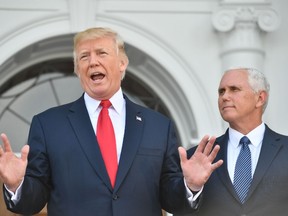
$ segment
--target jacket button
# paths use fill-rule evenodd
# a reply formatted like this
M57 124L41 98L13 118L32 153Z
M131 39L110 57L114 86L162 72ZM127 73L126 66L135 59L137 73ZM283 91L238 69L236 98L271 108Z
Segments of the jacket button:
M112 198L114 200L116 200L120 197L116 194L114 194Z

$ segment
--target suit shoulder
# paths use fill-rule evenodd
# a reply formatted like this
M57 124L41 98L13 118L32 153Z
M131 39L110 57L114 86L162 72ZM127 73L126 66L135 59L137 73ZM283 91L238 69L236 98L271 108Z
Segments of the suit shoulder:
M166 121L170 121L171 119L163 114L148 107L143 106L145 105L140 105L136 103L129 100L128 101L126 96L126 100L127 108L130 107L130 108L133 107L133 108L136 112L140 114L140 113L147 117L148 116L152 118L155 118L159 120L161 119Z
M264 136L268 136L272 137L271 136L276 138L277 139L281 139L288 140L288 136L283 134L281 134L273 130L266 125L266 129L265 134Z
M63 115L63 113L65 113L69 112L69 111L74 104L78 103L79 99L80 101L81 99L80 97L78 100L68 103L57 106L51 107L35 115L36 116L41 118L42 117L48 117L52 116Z
M150 108L144 107L142 107L142 112L145 113L146 113L155 117L166 119L168 120L170 118L161 113Z

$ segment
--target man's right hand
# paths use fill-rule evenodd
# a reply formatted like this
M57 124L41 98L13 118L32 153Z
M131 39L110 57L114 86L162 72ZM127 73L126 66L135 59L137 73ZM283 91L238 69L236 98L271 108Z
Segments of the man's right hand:
M214 136L210 138L207 134L202 139L198 145L196 150L193 155L188 159L186 151L183 147L179 147L178 149L180 157L181 166L185 180L188 186L191 191L200 191L209 178L213 172L215 170L223 164L223 160L219 160L215 162L214 161L220 148L219 144L214 147L213 146L216 139Z
M24 146L21 151L21 156L20 158L16 156L12 150L9 140L5 133L1 133L1 137L3 144L0 148L0 179L6 186L10 191L15 192L16 190L19 186L24 178L28 161L29 146L27 145Z

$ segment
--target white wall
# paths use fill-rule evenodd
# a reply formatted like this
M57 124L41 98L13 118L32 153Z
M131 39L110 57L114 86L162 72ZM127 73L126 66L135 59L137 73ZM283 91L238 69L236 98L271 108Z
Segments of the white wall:
M271 88L269 103L265 115L265 120L269 123L270 127L274 129L280 133L288 134L288 128L287 124L288 120L288 116L287 109L288 111L287 89L286 90L288 79L288 21L287 23L288 17L287 9L288 7L288 1L284 0L272 0L275 10L279 13L281 21L280 27L274 32L266 35L266 39L265 44L266 52L264 66L264 70L270 82Z
M165 68L171 77L182 89L184 98L188 99L189 108L193 113L199 137L194 137L195 142L205 134L212 134L219 135L224 132L226 126L222 121L218 113L217 102L217 89L224 65L222 56L223 44L218 32L212 22L212 16L221 8L231 8L235 11L239 8L247 7L261 9L274 8L282 21L278 29L269 33L257 28L260 33L260 38L264 55L262 68L267 75L271 83L271 98L265 116L266 121L273 129L288 135L288 127L286 126L288 105L286 98L285 84L288 80L288 66L287 62L288 46L288 15L286 11L288 7L288 0L252 0L248 1L226 0L142 0L120 0L110 1L100 0L96 1L90 0L79 1L75 0L52 0L48 1L24 0L20 1L14 0L0 0L0 67L13 55L27 46L49 37L75 32L91 26L104 25L116 29L128 43L136 47L149 55ZM0 72L0 81L9 78L9 73L4 74ZM239 57L239 64L245 64L245 57ZM250 55L249 49L244 49L244 54ZM233 61L237 62L237 54ZM181 129L181 123L177 126Z

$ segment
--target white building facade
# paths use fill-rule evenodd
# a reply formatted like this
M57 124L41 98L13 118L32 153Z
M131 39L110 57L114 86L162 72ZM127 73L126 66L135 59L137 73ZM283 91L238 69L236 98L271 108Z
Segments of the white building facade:
M288 79L288 12L288 1L284 0L143 0L54 0L48 1L26 0L0 0L0 130L8 134L17 152L25 142L32 116L49 107L67 102L79 97L82 91L76 77L63 75L61 68L54 67L57 62L62 62L61 66L73 74L72 56L73 34L90 27L101 26L109 27L118 31L125 41L130 62L127 72L132 78L130 84L134 81L150 92L149 97L161 101L163 107L175 122L182 145L186 147L196 144L203 135L208 134L217 136L223 133L227 126L220 117L217 105L217 89L222 74L225 69L238 66L256 67L265 73L271 84L270 100L264 118L265 122L273 129L281 133L288 134L288 113L288 103L285 86ZM135 99L143 102L142 98L136 96ZM49 68L51 61L54 66Z
M148 106L144 97L149 97L154 109L160 106L175 122L182 145L188 148L198 142L204 134L219 136L228 128L219 115L217 104L217 88L224 69L240 66L256 67L265 73L271 85L271 92L268 106L263 119L272 129L284 134L288 134L288 103L285 87L288 81L288 0L80 0L51 0L47 1L29 0L0 0L0 131L8 134L15 151L19 151L21 147L26 141L32 116L50 107L65 103L80 97L82 92L79 81L73 74L72 54L74 34L87 28L99 26L109 27L119 32L125 41L130 62L127 70L129 94L138 102Z

